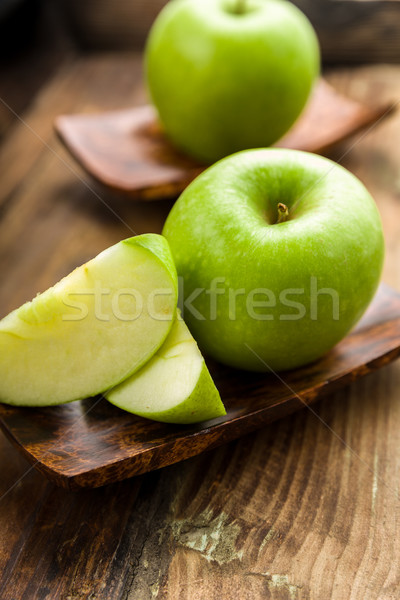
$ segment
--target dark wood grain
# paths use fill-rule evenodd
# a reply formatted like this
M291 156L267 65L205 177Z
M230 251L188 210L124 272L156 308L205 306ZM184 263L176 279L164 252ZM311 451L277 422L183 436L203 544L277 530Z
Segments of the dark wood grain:
M398 29L400 20L400 0L317 0L294 0L294 2L309 18L317 32L321 47L324 64L351 63L396 62L400 61L400 38Z
M179 153L168 141L158 125L154 109L150 105L126 110L88 115L64 115L56 119L56 130L67 148L89 175L110 189L128 194L132 198L141 200L177 196L205 167ZM325 153L338 143L389 114L392 105L368 106L345 97L337 92L325 80L320 80L305 111L293 128L277 145L283 147L319 153Z
M136 417L111 405L101 397L43 409L29 409L0 405L0 424L8 436L35 467L56 483L68 488L100 486L181 461L252 431L308 405L332 390L389 363L400 355L400 295L386 287L382 287L364 318L353 332L325 357L309 366L279 376L240 372L214 364L212 371L227 412L226 416L207 422L190 426L171 426Z
M133 2L129 0L87 0L60 0L67 18L81 46L85 48L98 49L113 49L142 48L146 39L149 30L159 12L168 0L137 0Z
M398 62L400 58L400 37L398 33L398 24L400 17L400 0L292 0L308 16L315 28L319 37L324 64L343 62L348 63L389 62ZM100 49L109 48L138 48L143 46L151 25L162 7L166 4L166 0L115 0L111 2L104 0L62 0L64 11L81 45L86 47Z
M400 464L399 360L327 395L324 399L247 435L179 463L100 488L71 491L55 486L33 468L0 431L0 600L331 600L398 600L400 576L399 476ZM52 133L53 120L59 113L107 111L145 103L141 74L141 57L133 54L103 55L81 57L59 71L21 115L52 151L22 123L16 124L2 145L0 157L0 312L2 316L57 281L73 268L132 232L160 231L172 203L168 201L145 203L127 202L99 187L87 186L85 175L71 160ZM399 190L400 154L400 114L399 110L370 130L335 148L331 155L361 178L376 200L382 217L387 249L383 278L400 291L400 213ZM400 98L400 66L379 66L335 71L326 75L335 87L361 103L389 103Z

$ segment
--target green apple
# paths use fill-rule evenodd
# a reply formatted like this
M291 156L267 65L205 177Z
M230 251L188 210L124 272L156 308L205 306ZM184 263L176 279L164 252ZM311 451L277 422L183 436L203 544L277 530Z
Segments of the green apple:
M374 295L380 278L384 254L384 244L380 218L375 203L361 182L345 169L327 159L311 154L291 150L266 149L241 152L223 160L208 169L188 186L169 213L163 232L170 244L179 276L183 277L184 317L200 348L221 362L240 368L261 371L290 369L313 361L327 352L346 335L360 318Z
M204 162L212 162L236 151L252 148L269 146L283 136L295 121L305 105L319 71L319 49L315 32L306 17L291 2L280 0L171 0L160 13L151 30L146 47L145 60L148 89L166 133L172 142L183 151Z
M117 384L142 366L158 349L167 337L175 317L177 297L177 280L176 271L167 242L161 235L148 234L121 241L74 271L51 288L11 313L0 322L0 402L28 406L44 406L81 399L104 391Z
M151 359L137 372L105 395L109 401L120 408L146 418L169 423L188 424L211 419L226 414L218 392L196 343L179 313L171 331L163 345Z

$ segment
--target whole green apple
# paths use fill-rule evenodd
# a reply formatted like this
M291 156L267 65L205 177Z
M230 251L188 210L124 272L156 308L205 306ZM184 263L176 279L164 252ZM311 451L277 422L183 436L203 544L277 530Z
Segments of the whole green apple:
M290 2L282 0L172 0L161 12L155 22L149 36L145 54L147 79L149 91L167 135L174 144L185 152L204 162L212 162L234 152L244 149L269 146L283 136L295 121L305 105L319 71L319 49L315 32L306 17Z
M359 180L343 168L325 158L303 152L274 149L243 151L225 159L208 169L189 185L171 210L163 231L170 244L178 273L183 278L184 317L200 347L219 361L238 368L261 371L290 369L310 362L323 355L348 333L362 315L372 298L379 282L384 254L384 244L380 218L373 199Z

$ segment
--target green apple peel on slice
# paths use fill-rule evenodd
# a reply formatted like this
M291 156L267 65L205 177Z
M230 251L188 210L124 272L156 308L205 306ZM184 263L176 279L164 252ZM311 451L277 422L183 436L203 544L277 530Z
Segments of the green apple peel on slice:
M148 234L121 241L74 271L51 288L11 313L0 322L0 402L23 406L40 406L53 405L80 399L103 392L128 377L148 360L164 342L175 320L177 297L177 276L167 241L160 235Z
M169 423L188 424L211 419L226 414L223 404L198 347L182 318L178 315L170 333L163 345L153 357L137 372L118 386L106 394L106 398L115 405L127 411L146 418Z

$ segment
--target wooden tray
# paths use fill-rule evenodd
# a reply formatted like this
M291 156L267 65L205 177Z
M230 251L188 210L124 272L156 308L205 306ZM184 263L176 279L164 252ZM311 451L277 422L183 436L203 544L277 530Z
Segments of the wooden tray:
M310 366L282 374L282 381L274 375L259 374L236 371L220 365L209 365L227 410L227 416L193 426L177 426L161 424L133 416L98 398L42 409L26 409L0 405L0 424L10 439L25 455L32 464L54 482L67 488L96 487L178 462L248 433L307 405L329 392L391 362L400 355L400 295L386 286L381 286L372 304L355 330L324 358Z
M58 117L55 124L56 131L67 148L84 169L95 179L113 190L126 193L133 199L156 199L178 195L205 167L178 153L165 138L157 123L154 109L148 105L143 107L95 114L67 115ZM328 83L321 79L316 87L308 107L291 131L277 145L283 147L304 150L317 153L324 153L337 143L344 140L361 129L376 122L391 112L389 106L369 107L338 94Z

